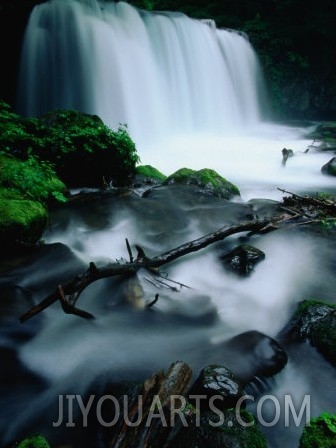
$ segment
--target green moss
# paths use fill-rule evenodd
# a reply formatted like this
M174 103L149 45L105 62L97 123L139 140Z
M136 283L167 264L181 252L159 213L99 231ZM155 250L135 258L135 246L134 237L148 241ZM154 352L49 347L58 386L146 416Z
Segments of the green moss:
M189 185L194 185L209 193L222 198L229 199L236 195L240 195L239 189L233 184L221 176L215 171L211 169L205 168L198 171L187 168L181 168L166 179L164 183L169 185L175 183Z
M200 176L201 182L205 184L205 185L209 184L213 186L215 190L219 192L223 186L224 184L228 190L233 194L231 195L240 195L239 189L233 184L231 183L221 176L215 171L214 170L205 168L198 171L198 175Z
M168 177L165 175L154 167L153 167L149 165L140 165L136 167L136 175L140 175L146 177L160 181L163 181Z
M0 243L8 245L12 243L36 243L40 238L47 224L48 218L48 214L44 206L40 202L21 199L0 199Z
M171 179L172 180L176 183L185 183L193 176L197 174L197 171L187 168L181 168L166 178L168 183Z
M17 446L17 448L50 448L50 446L48 442L44 436L39 434L35 435L33 435L21 441Z
M323 413L318 417L312 419L309 424L305 426L302 434L300 440L299 448L333 448L336 446L335 442L336 436L336 415L331 414L327 413Z
M321 306L328 306L328 307L336 309L336 305L334 304L328 304L325 302L315 299L307 299L298 303L297 308L295 312L294 317L301 316L306 313L309 309L312 309L312 307Z

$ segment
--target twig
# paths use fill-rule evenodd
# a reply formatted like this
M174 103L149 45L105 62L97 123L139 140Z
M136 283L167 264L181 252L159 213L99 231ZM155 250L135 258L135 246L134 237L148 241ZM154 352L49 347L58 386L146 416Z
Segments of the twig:
M131 264L134 260L130 245L128 240L126 237L126 245L129 256L130 262Z
M159 298L159 294L155 294L155 296L154 300L146 305L147 308L150 308L151 307L157 302Z

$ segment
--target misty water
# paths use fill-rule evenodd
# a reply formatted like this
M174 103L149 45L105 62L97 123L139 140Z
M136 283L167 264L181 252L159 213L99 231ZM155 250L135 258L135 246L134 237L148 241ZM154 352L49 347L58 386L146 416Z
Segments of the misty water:
M330 153L314 148L305 153L312 141L308 136L318 123L277 123L272 120L267 108L267 95L258 58L245 35L231 30L218 30L213 22L196 21L177 13L140 11L124 3L65 0L53 0L34 8L28 25L23 45L19 108L24 115L38 115L55 108L72 108L98 115L113 128L125 122L136 144L142 164L151 164L167 175L182 167L197 169L211 168L238 186L241 195L227 202L218 198L190 196L190 192L167 187L154 189L145 198L137 191L92 192L86 196L54 211L39 255L2 274L1 328L0 337L2 355L0 409L0 441L2 446L29 432L43 431L54 444L75 440L82 447L91 435L78 436L76 428L52 427L58 416L58 395L101 393L107 383L123 379L142 380L177 360L188 361L196 376L200 369L214 361L234 366L240 371L251 371L254 360L245 352L234 353L224 349L226 340L247 330L258 330L275 339L292 315L299 301L313 297L335 304L335 243L322 233L290 229L252 237L248 242L266 253L265 260L258 264L250 277L243 279L225 270L219 260L219 255L245 240L241 234L165 266L162 271L172 289L158 284L148 272L139 271L137 284L109 278L92 284L81 295L78 306L97 317L92 322L64 313L57 303L23 324L19 322L20 315L49 294L59 284L86 270L92 260L99 266L111 261L128 259L125 237L133 249L139 243L149 257L158 255L183 243L244 219L268 217L283 194L279 188L298 193L335 192L335 179L321 174L321 167L332 158ZM257 398L272 393L282 404L285 395L290 394L299 409L305 395L311 395L311 418L324 411L335 412L334 370L313 347L305 343L284 347L289 357L286 367L260 389L255 388L256 401L248 404L249 409L257 414ZM286 426L283 411L278 423L269 427L262 425L270 448L297 447L303 424ZM283 168L281 151L284 147L293 149L294 155ZM274 409L269 401L263 408L264 421L272 421ZM141 308L151 302L158 291L159 299L150 312ZM136 308L123 304L130 294L136 297ZM181 287L169 279L187 286Z

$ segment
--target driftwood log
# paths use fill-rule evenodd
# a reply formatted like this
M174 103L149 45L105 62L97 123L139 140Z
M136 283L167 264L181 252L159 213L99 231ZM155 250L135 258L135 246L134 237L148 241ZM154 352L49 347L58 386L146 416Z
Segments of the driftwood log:
M278 189L284 193L288 193L291 197L285 197L280 207L284 213L270 219L245 221L235 225L225 226L214 232L179 246L154 258L148 258L140 246L136 246L138 256L134 259L129 242L126 238L126 245L129 256L129 261L124 263L110 263L103 267L97 267L92 261L89 265L88 270L65 283L56 287L54 291L38 304L33 307L20 317L21 324L39 313L57 301L60 301L64 313L73 314L88 319L94 319L93 315L74 306L80 295L87 286L100 279L115 276L131 276L141 269L147 269L159 275L159 268L183 256L204 248L229 236L244 232L251 234L261 234L291 225L295 226L321 222L326 219L336 221L336 207L335 200L300 196L287 191ZM155 301L159 298L156 294Z

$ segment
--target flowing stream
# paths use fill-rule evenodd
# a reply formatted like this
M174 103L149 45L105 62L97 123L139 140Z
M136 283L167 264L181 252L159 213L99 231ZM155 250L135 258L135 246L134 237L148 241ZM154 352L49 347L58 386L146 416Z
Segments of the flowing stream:
M274 124L267 113L267 100L258 59L246 36L236 31L217 29L212 21L196 21L178 13L140 11L125 3L66 0L51 0L34 8L24 37L18 107L25 116L38 115L54 108L74 108L99 115L112 129L125 122L137 145L141 163L153 165L167 175L184 166L195 169L212 168L238 186L242 195L229 201L212 198L191 197L175 189L157 188L144 198L132 191L122 195L116 189L104 194L95 192L52 212L50 228L44 234L45 244L36 256L3 273L1 278L0 375L0 445L4 446L27 432L43 431L55 445L69 442L76 446L101 447L91 432L70 425L52 426L58 417L59 396L95 394L102 391L107 383L124 379L140 380L177 360L184 360L192 366L194 374L220 356L222 344L230 338L247 330L257 330L275 338L291 316L300 300L313 297L335 304L335 243L323 234L293 230L275 232L248 240L267 254L249 278L241 279L223 269L217 255L241 242L244 235L239 235L168 265L163 270L169 278L190 287L178 287L176 292L165 286L154 286L148 273L140 272L138 278L142 288L116 279L106 279L92 284L83 293L77 305L97 317L93 322L63 314L58 302L22 325L18 320L21 314L48 295L59 284L86 270L90 260L98 265L128 257L124 238L133 246L140 244L151 257L220 228L255 216L266 217L282 194L279 188L297 192L335 191L335 179L321 174L321 167L332 157L330 153L313 150L303 153L312 142L307 135L318 123ZM309 344L285 347L289 357L288 365L266 386L266 393L281 399L288 393L299 408L305 395L311 395L311 417L324 411L335 412L334 370ZM283 413L277 424L263 426L270 448L297 447L303 423L286 426ZM128 288L134 293L140 289L137 306L152 301L157 290L161 296L151 312L126 308L121 302L129 297ZM251 369L249 355L227 353L224 362L241 363L242 368ZM282 147L292 148L295 153L285 167L281 166ZM271 422L274 409L265 407L264 419ZM257 400L248 406L257 413Z

